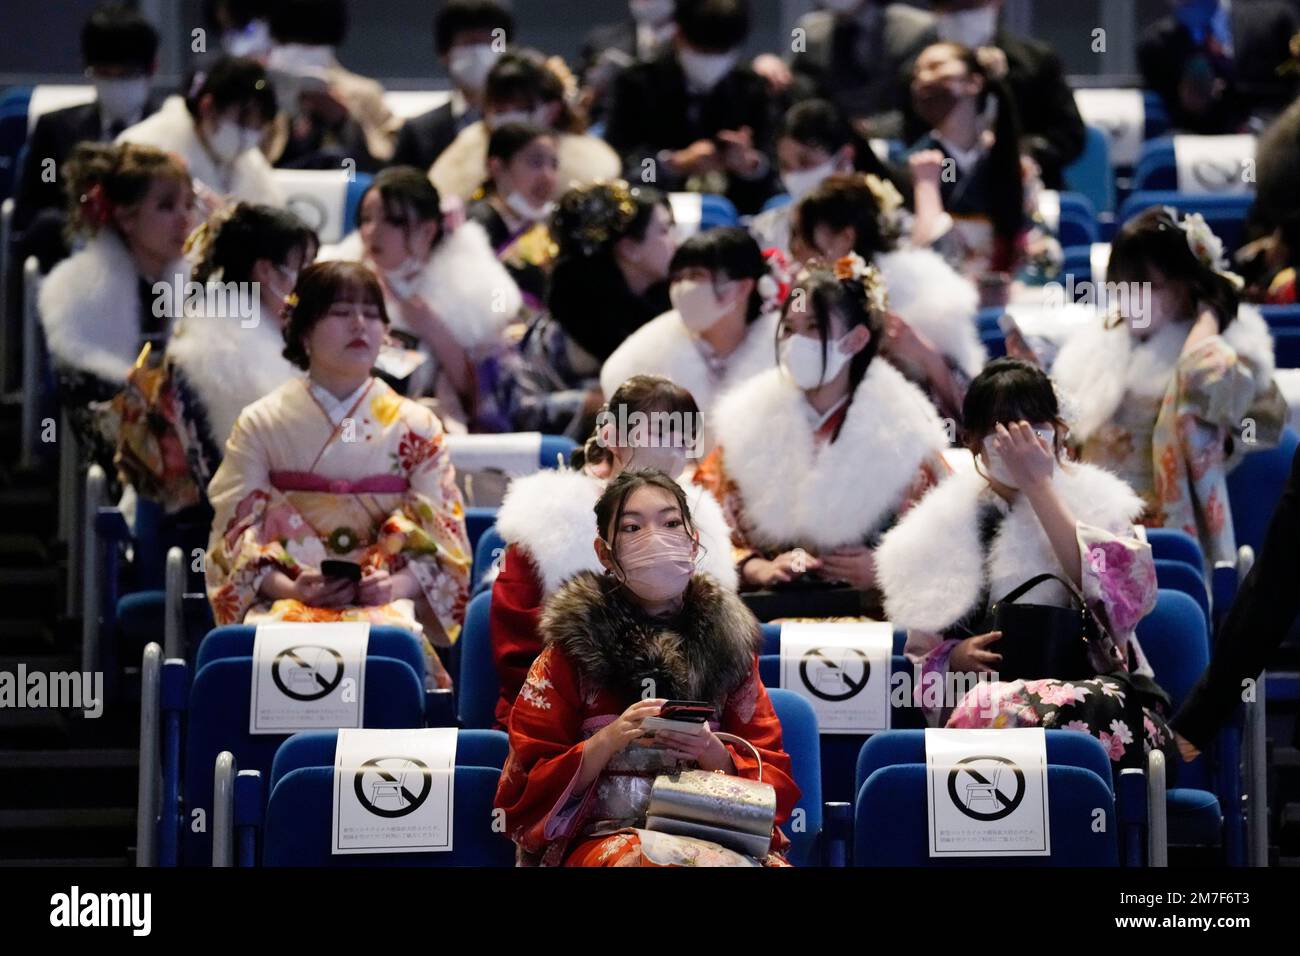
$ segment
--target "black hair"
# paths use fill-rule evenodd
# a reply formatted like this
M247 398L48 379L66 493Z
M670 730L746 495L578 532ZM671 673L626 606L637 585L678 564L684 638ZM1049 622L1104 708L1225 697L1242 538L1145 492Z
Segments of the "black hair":
M442 241L445 231L440 195L425 172L410 166L391 166L380 171L362 196L363 201L369 193L377 191L388 217L405 222L408 231L413 224L410 220L412 214L417 222L436 221L438 229L435 245Z
M514 103L523 100L535 106L559 103L562 107L553 126L558 132L581 133L585 127L584 118L568 103L564 81L547 62L547 58L539 51L525 48L510 50L500 56L489 72L485 83L484 104Z
M623 181L571 187L559 199L550 224L550 232L559 249L558 259L591 258L598 255L612 255L613 246L622 239L629 238L636 242L643 242L655 209L662 206L672 212L666 195L656 189L644 186L631 188Z
M1150 282L1149 270L1152 266L1169 279L1186 285L1191 301L1184 317L1188 322L1194 319L1196 303L1203 303L1214 309L1221 332L1236 318L1241 296L1235 286L1194 254L1183 229L1167 207L1151 207L1126 222L1119 230L1112 243L1106 277L1107 283L1125 283L1131 289L1135 283Z
M783 309L783 321L778 328L778 350L784 318L794 311L810 311L822 346L823 372L833 335L832 322L835 315L840 317L845 327L844 336L859 326L865 326L870 334L868 342L849 361L849 400L850 404L878 351L884 332L884 315L873 307L864 284L858 279L839 279L833 269L825 263L814 262L809 264L795 281ZM830 440L837 440L845 418L841 420Z
M503 30L507 44L512 42L516 29L515 20L509 8L497 0L448 0L434 17L433 32L436 52L441 56L446 56L454 44L458 34L467 32Z
M716 278L724 276L730 280L754 279L755 287L751 292L746 315L747 324L757 320L762 310L762 296L758 290L758 280L768 273L767 262L757 242L747 230L737 227L724 227L701 232L689 238L676 249L669 265L670 276L689 268L703 268L711 272Z
M301 272L283 316L284 358L305 371L310 364L304 343L305 338L336 301L359 294L367 304L376 305L385 326L390 322L379 280L370 268L359 262L332 260L310 264Z
M882 224L880 206L864 175L831 175L798 203L792 222L792 227L802 241L813 248L816 226L824 225L837 233L851 226L855 232L854 252L870 262L876 254L892 251L894 247L894 238Z
M194 281L205 283L216 278L223 282L251 282L252 269L257 260L265 259L282 266L294 250L301 250L304 267L311 262L319 245L317 234L292 212L265 205L241 203L223 220L205 225L198 251L198 263L194 269Z
M348 27L348 14L346 0L272 0L268 21L271 34L277 43L310 45L339 46L345 39Z
M269 0L204 0L203 8L205 21L216 28L223 26L219 15L223 10L231 28L242 29L255 20L267 20L271 4Z
M633 492L645 487L657 488L666 492L674 499L680 511L687 533L694 536L696 531L685 492L672 477L653 469L637 469L622 472L608 483L594 507L598 533L608 546L612 560L617 560L614 555L618 533L618 524L628 499Z
M98 6L86 21L81 32L81 47L83 62L89 66L114 65L137 67L143 71L151 70L156 60L160 37L150 22L141 15L134 3L110 2Z
M493 130L489 139L486 158L500 160L508 163L519 153L536 140L545 137L555 138L556 134L548 128L534 124L518 122L505 124Z
M729 51L742 45L748 37L751 26L750 10L748 0L677 0L674 17L680 36L693 47L706 51Z
M1005 242L1015 242L1026 224L1024 208L1025 203L1023 174L1021 162L1021 126L1013 97L1004 79L994 77L979 60L974 50L959 43L945 41L931 45L927 50L937 46L949 48L964 65L968 73L983 78L983 89L976 102L977 110L984 111L991 96L996 102L996 122L994 128L994 143L987 157L987 167L990 173L989 187L984 195L995 235Z
M1047 374L1037 366L1016 358L1002 357L989 362L969 385L963 404L963 445L978 455L982 441L1000 424L1005 426L1018 421L1033 423L1051 422L1057 431L1056 446L1059 453L1061 438L1066 430L1066 424L1062 418L1057 394Z
M571 454L570 466L578 470L589 464L602 464L612 461L612 452L600 442L601 416L607 413L617 418L621 410L626 418L637 412L645 413L662 412L682 417L691 416L694 421L700 413L699 406L690 391L666 377L647 374L639 374L631 377L618 387L597 415L597 425L586 442Z
M274 89L262 64L250 58L222 56L207 73L195 78L189 85L193 92L185 101L190 113L197 118L199 101L206 95L212 95L218 112L236 105L254 104L265 121L273 120L277 111L277 101Z

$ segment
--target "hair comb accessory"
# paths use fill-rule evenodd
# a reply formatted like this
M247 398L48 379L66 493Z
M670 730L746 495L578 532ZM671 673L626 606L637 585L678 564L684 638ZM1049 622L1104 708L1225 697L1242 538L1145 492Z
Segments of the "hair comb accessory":
M893 183L876 175L868 173L863 175L863 181L875 200L878 208L877 221L880 232L888 238L895 238L901 232L901 223L900 212L904 205L904 198Z
M590 256L623 232L636 217L638 209L636 194L624 180L615 180L594 183L588 186L571 190L560 200L557 218L562 228L572 229L571 237L585 255Z
M87 221L96 227L101 227L108 223L111 217L112 209L112 202L107 196L102 182L96 182L83 194L79 197L79 202L84 209L84 215Z
M1229 263L1224 252L1224 245L1221 239L1215 235L1201 213L1189 213L1179 221L1176 211L1165 207L1185 235L1189 248L1195 257L1205 266L1229 282L1238 290L1244 288L1244 279L1229 269Z
M835 277L842 282L854 282L860 285L870 308L874 311L883 312L888 310L887 292L882 275L875 266L867 262L855 251L836 260L833 267Z
M757 290L762 300L764 312L779 311L784 305L790 293L793 284L792 267L791 261L782 250L772 247L762 252L768 271L758 280Z

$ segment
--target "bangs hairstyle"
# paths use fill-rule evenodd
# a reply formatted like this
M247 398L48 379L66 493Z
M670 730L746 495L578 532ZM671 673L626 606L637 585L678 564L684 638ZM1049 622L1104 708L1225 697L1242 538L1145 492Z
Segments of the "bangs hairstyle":
M635 491L647 487L660 489L673 498L680 512L686 530L692 537L696 537L696 528L691 515L685 492L674 479L657 470L633 470L622 472L608 483L594 508L598 532L609 548L612 559L616 546L619 521L624 513L627 499ZM701 554L705 549L699 544Z
M716 52L729 51L742 45L748 37L751 27L750 11L748 0L676 0L674 19L681 36L694 47L705 51Z
M823 373L825 368L833 333L832 324L835 314L840 317L844 327L841 337L860 325L866 326L870 334L868 342L849 362L849 401L851 405L855 394L879 348L884 332L884 316L872 307L862 282L855 279L839 280L832 268L822 261L808 264L805 272L795 282L782 312L783 321L793 311L810 311L821 343ZM831 438L832 443L836 440L848 416L844 416ZM781 325L778 324L776 348L779 362L779 346Z
M1189 246L1186 234L1173 216L1163 207L1150 207L1123 225L1113 240L1106 278L1108 282L1137 283L1150 281L1153 267L1169 280L1183 284L1192 298L1183 320L1190 322L1195 318L1197 304L1202 303L1214 309L1222 332L1235 318L1240 302L1239 293L1231 282L1198 259Z
M101 5L94 10L83 26L81 34L81 47L83 62L89 66L125 66L148 72L153 68L157 55L159 36L153 25L139 13L134 4L122 2L109 2Z
M504 38L507 44L513 42L515 31L515 21L509 9L495 0L449 0L436 15L433 22L434 46L440 56L447 56L460 34L499 29L504 30Z
M536 141L543 138L557 139L557 134L547 128L531 123L507 123L493 130L489 139L487 151L488 160L497 159L508 164L520 152Z
M199 102L204 95L211 95L217 112L221 112L235 105L242 109L249 105L254 106L263 120L269 122L276 117L278 108L277 98L264 67L258 61L248 58L227 56L220 58L206 74L198 73L192 75L186 87L194 91L186 100L187 109L193 117L198 118Z
M309 361L303 342L314 327L337 301L357 301L376 306L385 325L390 323L379 280L371 270L362 263L349 261L326 261L307 266L300 274L293 293L296 298L286 307L283 319L284 357L294 365L305 370L309 367Z
M378 191L386 218L402 222L406 230L418 223L433 221L438 223L438 234L435 240L435 247L442 239L445 232L440 195L425 173L412 166L393 166L382 170L374 176L373 182L363 195L362 200L371 192Z
M675 414L682 418L699 415L700 410L691 392L668 378L656 375L640 374L631 377L621 384L601 409L601 413L609 413L617 419L621 413L627 418L637 411L649 415L656 412ZM579 470L587 464L599 465L612 461L613 455L609 448L600 444L599 423L586 443L572 453L570 465Z
M1038 367L1019 359L1003 357L991 361L970 384L963 403L963 445L973 453L979 453L982 441L1000 424L1005 425L1022 420L1031 423L1049 422L1058 429L1055 445L1059 454L1062 435L1068 428L1061 416L1058 397L1050 378Z
M756 284L750 295L745 322L752 323L758 319L762 310L762 298L757 289L757 283L768 271L767 263L757 242L746 229L736 227L714 228L692 236L676 249L670 263L670 277L688 268L703 268L712 273L716 281L724 279L730 280L753 279Z

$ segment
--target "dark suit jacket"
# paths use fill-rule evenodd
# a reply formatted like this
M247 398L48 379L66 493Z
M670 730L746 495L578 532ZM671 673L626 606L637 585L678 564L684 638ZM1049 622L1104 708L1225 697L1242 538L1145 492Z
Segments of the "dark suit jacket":
M1258 677L1294 624L1300 611L1300 492L1300 454L1297 454L1280 501L1275 511L1262 548L1223 623L1208 668L1172 722L1176 731L1203 750L1212 739L1216 731L1228 722L1242 698L1243 680Z
M445 103L435 109L407 120L399 131L392 164L413 166L427 171L456 137L460 131L450 103Z
M609 49L617 50L635 59L636 55L636 24L630 20L616 23L599 24L591 29L584 38L580 55L580 75L585 76L596 63L601 53Z
M687 80L674 54L670 51L652 61L633 65L616 79L605 138L623 158L629 181L641 182L643 159L656 159L662 149L681 149L699 140L713 138L720 131L751 127L755 146L771 155L774 131L774 119L765 81L747 67L738 67L720 81L706 96L688 96ZM746 181L732 175L726 193L742 213L756 213L775 190L775 171L757 181ZM685 183L658 164L656 186L667 191L680 190Z
M1061 170L1082 152L1085 142L1085 125L1077 109L1073 93L1066 80L1060 59L1050 47L1037 41L999 31L993 43L1006 54L1008 69L1006 80L1017 108L1022 133L1030 153L1042 168L1044 183L1048 188L1062 188Z
M62 168L77 144L83 141L100 141L102 134L98 103L92 102L46 113L39 118L28 139L25 157L15 195L14 230L19 233L44 209L61 209L66 201L63 189ZM54 159L57 173L53 182L45 182L43 175L45 159Z
M1279 65L1290 59L1288 42L1300 26L1295 12L1288 4L1274 0L1237 0L1230 10L1234 57L1230 74L1220 74L1228 85L1224 96L1203 114L1192 114L1183 109L1177 91L1184 75L1199 53L1188 30L1171 15L1146 28L1138 45L1138 58L1145 86L1159 93L1175 127L1195 133L1212 134L1239 132L1251 116L1271 117L1284 108L1297 90L1293 73L1280 78L1276 72Z

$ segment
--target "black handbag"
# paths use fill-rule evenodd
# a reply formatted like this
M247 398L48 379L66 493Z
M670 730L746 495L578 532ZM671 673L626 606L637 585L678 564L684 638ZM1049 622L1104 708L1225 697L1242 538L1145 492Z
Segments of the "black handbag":
M1071 582L1051 573L1043 573L1024 582L1006 595L992 609L994 629L1002 631L1001 639L989 645L990 650L1003 656L998 669L998 680L1037 679L1082 680L1123 667L1122 654L1089 607L1083 596ZM1065 588L1072 602L1070 607L1016 602L1036 586L1053 579Z

